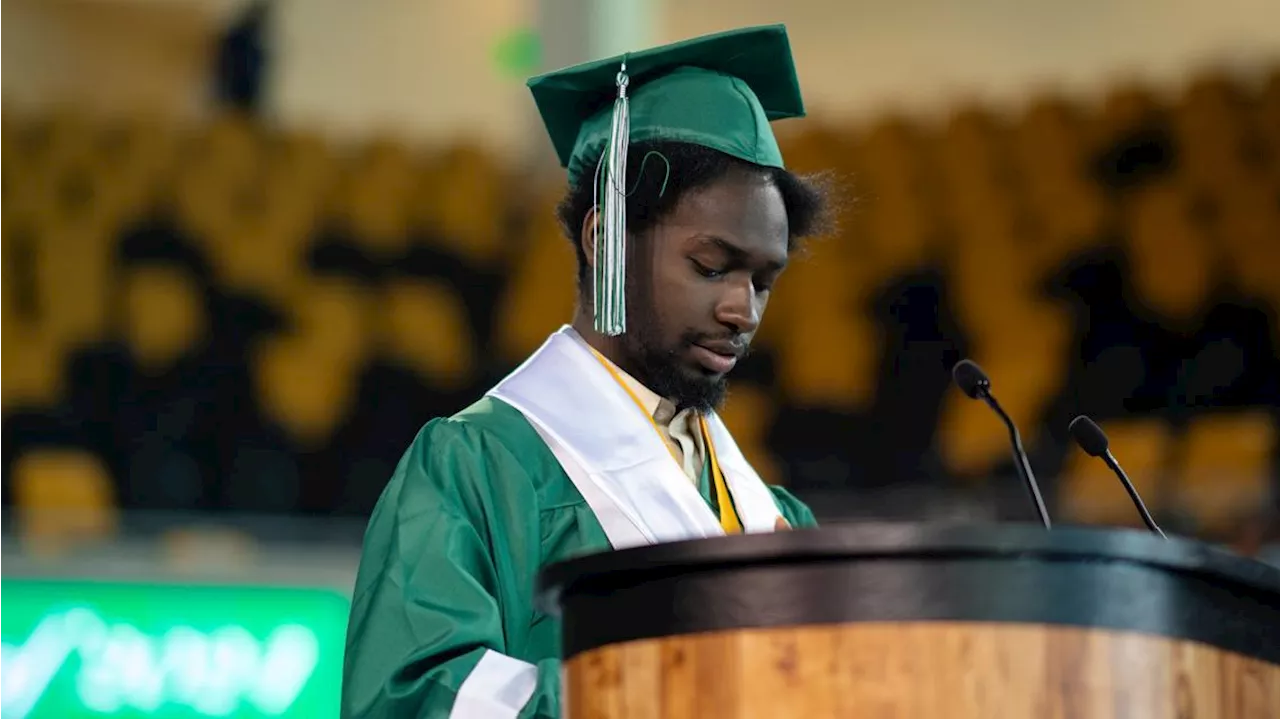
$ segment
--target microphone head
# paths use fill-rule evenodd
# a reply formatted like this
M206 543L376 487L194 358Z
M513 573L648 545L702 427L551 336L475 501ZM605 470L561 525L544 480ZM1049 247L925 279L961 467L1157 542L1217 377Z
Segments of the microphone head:
M1083 451L1094 457L1102 457L1107 453L1109 446L1108 438L1100 427L1087 416L1082 415L1076 417L1069 425L1069 432Z
M956 384L966 396L976 399L989 391L991 383L989 378L979 365L967 358L957 363L952 370L953 378Z

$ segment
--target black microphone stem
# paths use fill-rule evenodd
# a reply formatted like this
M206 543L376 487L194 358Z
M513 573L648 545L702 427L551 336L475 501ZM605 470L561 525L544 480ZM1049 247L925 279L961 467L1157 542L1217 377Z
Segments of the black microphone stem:
M1035 480L1025 452L1019 432L1012 420L989 392L981 391L980 396L1000 417L1007 427L1014 450L1015 468L1026 486L1043 526L1047 529L1051 528L1050 518Z
M1163 531L1157 525L1126 474L1108 448L1102 456L1108 467L1117 475L1149 530L1157 534L1163 538L1167 538Z

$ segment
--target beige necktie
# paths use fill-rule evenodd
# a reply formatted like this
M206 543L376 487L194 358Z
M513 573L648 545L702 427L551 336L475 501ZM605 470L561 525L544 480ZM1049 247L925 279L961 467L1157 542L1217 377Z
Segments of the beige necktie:
M697 414L689 408L676 413L672 404L664 399L659 405L654 414L655 423L660 427L675 450L683 470L692 482L697 483L701 474L701 444L699 434L695 428Z

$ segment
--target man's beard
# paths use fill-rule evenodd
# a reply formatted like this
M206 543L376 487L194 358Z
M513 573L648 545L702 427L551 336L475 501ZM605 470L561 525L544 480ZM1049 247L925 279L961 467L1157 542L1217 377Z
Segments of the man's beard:
M727 384L724 374L718 376L682 371L680 356L704 337L692 332L683 333L675 346L663 346L657 325L656 315L651 306L642 306L638 303L628 302L627 330L623 336L624 361L627 369L635 379L655 393L674 402L678 410L689 408L705 413L720 407L726 394Z

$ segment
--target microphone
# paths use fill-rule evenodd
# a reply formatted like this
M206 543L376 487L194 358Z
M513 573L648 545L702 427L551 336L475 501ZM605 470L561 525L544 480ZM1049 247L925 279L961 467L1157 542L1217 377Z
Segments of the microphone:
M1051 528L1051 523L1018 431L1013 421L1002 408L990 392L991 382L985 372L975 363L967 358L954 365L952 373L954 381L964 394L972 399L981 399L999 416L1008 429L1016 470L1026 486L1042 524L1047 529Z
M1093 457L1102 458L1107 465L1118 477L1149 530L1163 538L1167 538L1164 532L1158 527L1137 491L1109 449L1109 440L1101 428L1087 416L1081 415L1071 421L1068 428L1072 437L1085 453Z

